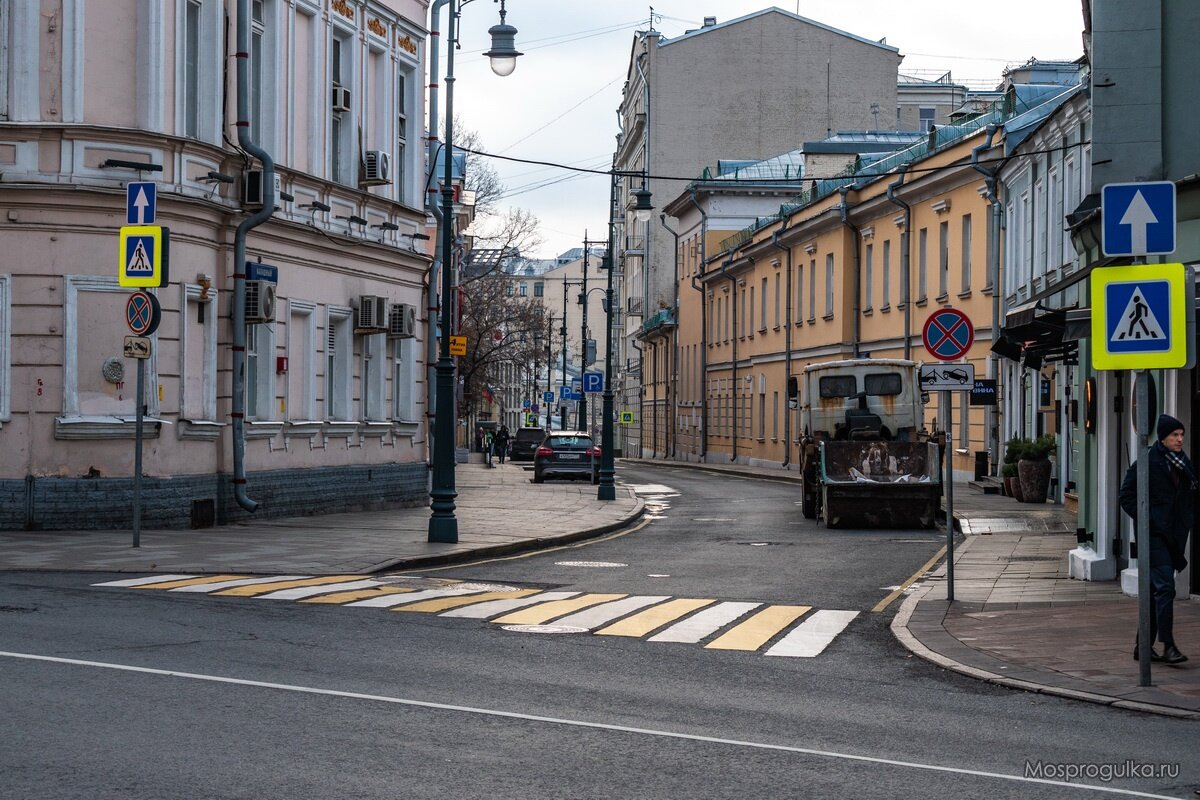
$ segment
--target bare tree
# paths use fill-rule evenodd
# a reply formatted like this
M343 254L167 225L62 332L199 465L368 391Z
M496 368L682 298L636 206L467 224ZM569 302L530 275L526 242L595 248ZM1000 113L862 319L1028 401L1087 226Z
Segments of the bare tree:
M465 188L475 193L475 212L477 217L490 217L496 213L498 201L506 188L493 164L485 157L475 154L486 150L478 132L461 125L457 114L454 121L455 129L455 146L465 151Z
M544 347L542 337L546 326L544 309L539 299L517 295L514 288L519 280L508 276L497 275L460 286L461 320L460 332L467 337L467 354L459 360L458 370L469 406L464 412L473 412L486 387L500 385L503 380L503 367L508 364L516 374L536 375Z
M490 252L497 255L482 271L473 272L464 282L498 274L503 271L504 264L510 257L534 251L541 246L542 240L539 232L540 220L531 212L525 209L510 208L498 216L482 221L477 217L472 227L476 229L472 249Z

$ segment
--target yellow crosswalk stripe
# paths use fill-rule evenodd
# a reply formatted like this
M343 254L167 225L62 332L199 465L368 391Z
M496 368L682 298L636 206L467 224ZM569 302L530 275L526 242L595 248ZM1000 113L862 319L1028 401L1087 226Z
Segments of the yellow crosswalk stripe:
M331 583L339 583L369 577L361 575L342 575L340 576L328 576L250 585L236 587L211 593L217 596L228 596L251 597L283 589L307 586L316 586Z
M705 646L708 649L738 650L749 651L756 650L791 623L811 610L811 606L772 605L764 609L719 637Z
M714 599L675 599L626 618L595 632L598 635L641 637L662 626L698 609L713 603Z
M481 602L499 599L514 599L538 593L542 590L532 589L499 591L461 596L454 596L427 600L393 608L390 610L401 612L414 612L435 613Z
M627 594L586 594L578 597L544 603L516 611L491 621L501 624L540 624L575 611L602 603L625 598Z
M199 585L210 583L214 583L245 578L250 576L244 575L231 575L218 575L187 579L168 581L159 583L143 584L137 586L129 587L136 589L149 589L164 590L186 586Z
M365 589L336 592L330 594L301 599L297 602L308 603L340 604L382 595L413 592L413 588L386 586Z

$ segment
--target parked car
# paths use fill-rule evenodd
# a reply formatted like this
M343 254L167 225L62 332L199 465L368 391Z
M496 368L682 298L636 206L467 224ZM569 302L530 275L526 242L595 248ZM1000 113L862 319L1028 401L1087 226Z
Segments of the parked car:
M590 435L585 432L575 431L555 431L548 434L535 452L533 483L542 483L547 478L588 478L594 484L599 483L600 448L595 446Z
M510 443L509 458L513 461L533 461L535 452L546 436L542 427L522 427L517 430Z

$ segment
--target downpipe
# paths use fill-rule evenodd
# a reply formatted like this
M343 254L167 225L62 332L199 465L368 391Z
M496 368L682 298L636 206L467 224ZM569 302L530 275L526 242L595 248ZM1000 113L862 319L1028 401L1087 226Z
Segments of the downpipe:
M786 395L786 389L790 387L792 376L792 331L793 325L792 318L793 310L792 305L793 295L792 274L793 266L792 249L779 244L779 239L787 230L786 225L773 233L770 244L776 249L785 253L786 261L785 335L785 402L790 403L790 399ZM785 411L784 421L785 458L780 467L787 469L791 462L791 434L792 410L789 406Z
M247 496L244 454L245 446L245 373L246 361L245 290L246 236L249 231L267 221L273 214L275 202L274 181L274 162L270 155L250 138L249 101L250 0L237 0L237 50L236 55L237 115L236 127L239 146L261 162L263 170L263 208L237 225L234 241L234 291L232 315L233 335L232 391L231 408L234 477L233 484L235 499L241 508L252 513L260 504Z

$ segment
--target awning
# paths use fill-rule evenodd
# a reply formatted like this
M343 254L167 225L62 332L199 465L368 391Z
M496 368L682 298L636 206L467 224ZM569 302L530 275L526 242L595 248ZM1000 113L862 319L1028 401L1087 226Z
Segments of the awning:
M991 349L999 355L1021 363L1028 368L1039 369L1044 362L1061 362L1067 364L1078 364L1078 339L1066 337L1068 311L1074 309L1058 308L1054 309L1042 307L1037 300L1013 308L1007 315L999 337Z

